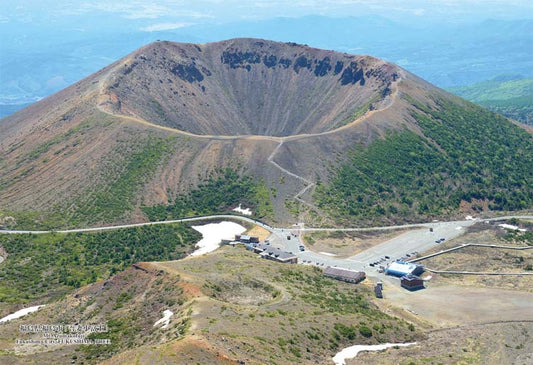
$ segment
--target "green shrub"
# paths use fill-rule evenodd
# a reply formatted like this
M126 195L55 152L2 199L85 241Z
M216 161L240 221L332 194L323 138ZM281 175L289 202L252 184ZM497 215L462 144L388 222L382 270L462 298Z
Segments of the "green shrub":
M367 338L372 337L372 330L366 326L365 325L361 325L359 328L359 331L362 336L367 337Z

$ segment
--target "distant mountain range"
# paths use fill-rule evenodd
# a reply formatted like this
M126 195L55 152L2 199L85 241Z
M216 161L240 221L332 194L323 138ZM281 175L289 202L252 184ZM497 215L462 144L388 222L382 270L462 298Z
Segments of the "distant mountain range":
M315 224L346 225L409 222L482 211L523 210L533 207L532 130L520 127L495 114L441 90L396 65L379 59L259 39L235 39L207 44L152 42L83 80L0 121L0 199L4 215L14 217L19 227L53 227L162 219L229 211L239 204L253 209L255 217L274 222L308 221Z
M533 46L533 20L488 20L481 23L467 24L406 25L378 16L335 18L319 16L307 16L299 18L281 18L225 24L206 24L185 26L179 29L148 32L122 23L119 19L101 27L80 27L76 24L70 24L71 30L45 28L30 24L13 24L11 30L9 22L0 24L3 34L17 34L10 41L0 43L0 52L3 56L0 62L0 118L29 103L58 91L145 44L159 39L164 40L201 43L244 36L302 43L315 47L359 54L369 54L394 62L440 87L462 86L491 79L496 75L513 73L533 78L531 50ZM105 21L94 17L93 22Z

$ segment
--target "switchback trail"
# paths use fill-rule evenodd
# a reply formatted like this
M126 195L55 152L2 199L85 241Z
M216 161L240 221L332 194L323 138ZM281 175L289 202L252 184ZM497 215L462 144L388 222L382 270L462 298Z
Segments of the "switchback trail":
M299 180L304 182L307 185L296 194L293 198L312 209L317 213L322 214L319 208L312 204L302 199L303 194L315 186L315 183L287 170L274 161L274 158L280 148L281 148L285 141L292 141L305 138L327 135L328 134L336 133L351 127L365 120L374 114L388 109L393 105L397 97L399 90L398 85L404 75L402 74L392 85L394 90L388 99L386 105L381 108L367 111L363 115L349 123L336 129L316 134L304 134L285 137L280 137L281 139L276 147L268 158L268 162L272 163L276 167L286 174Z
M293 173L282 167L276 162L273 159L276 154L283 144L285 142L281 141L280 142L273 151L267 160L277 168L286 174L294 178L304 182L306 185L304 188L297 192L293 199L294 199L300 202L314 210L320 213L319 209L315 206L305 201L301 197L308 189L312 188L315 184L313 182Z

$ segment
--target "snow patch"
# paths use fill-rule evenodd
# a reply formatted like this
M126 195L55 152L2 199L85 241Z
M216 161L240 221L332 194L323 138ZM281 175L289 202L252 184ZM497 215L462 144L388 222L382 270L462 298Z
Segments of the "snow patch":
M162 318L155 322L153 326L155 327L161 324L164 324L160 327L162 328L166 328L169 325L171 316L174 314L173 312L169 310L165 310L163 313L163 317Z
M201 233L203 237L195 246L199 248L190 255L193 256L198 256L215 250L219 247L220 243L223 239L232 240L234 239L235 235L241 234L246 231L246 228L236 223L227 221L225 221L218 223L212 223L201 226L193 226L191 227Z
M9 315L5 317L0 319L0 323L2 323L25 316L30 313L38 311L40 308L46 306L44 305L37 305L39 306L35 306L23 309Z
M252 211L248 208L244 208L244 210L241 206L241 204L238 204L240 205L232 210L235 211L244 215L250 216L252 215Z
M520 229L518 226L506 224L499 224L498 226L503 228L506 229L513 230L517 230L523 232L528 231L525 229Z
M377 351L384 350L388 348L397 346L400 347L406 347L417 343L415 341L414 343L394 344L389 343L376 345L355 345L344 349L338 353L333 357L333 360L336 365L346 365L345 360L350 359L356 357L359 352L364 351Z

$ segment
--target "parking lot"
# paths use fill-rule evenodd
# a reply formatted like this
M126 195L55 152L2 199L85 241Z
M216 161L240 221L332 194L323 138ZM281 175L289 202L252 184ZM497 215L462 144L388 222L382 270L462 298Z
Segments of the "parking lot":
M274 246L297 255L299 259L299 263L323 267L334 266L355 270L366 271L368 275L376 275L380 265L384 266L397 259L409 260L417 254L422 254L440 243L441 239L450 240L462 234L465 228L475 223L475 221L440 222L434 222L430 227L418 228L408 231L349 258L343 259L311 251L304 247L303 252L300 246L304 246L296 229L275 229L269 239L270 244Z

